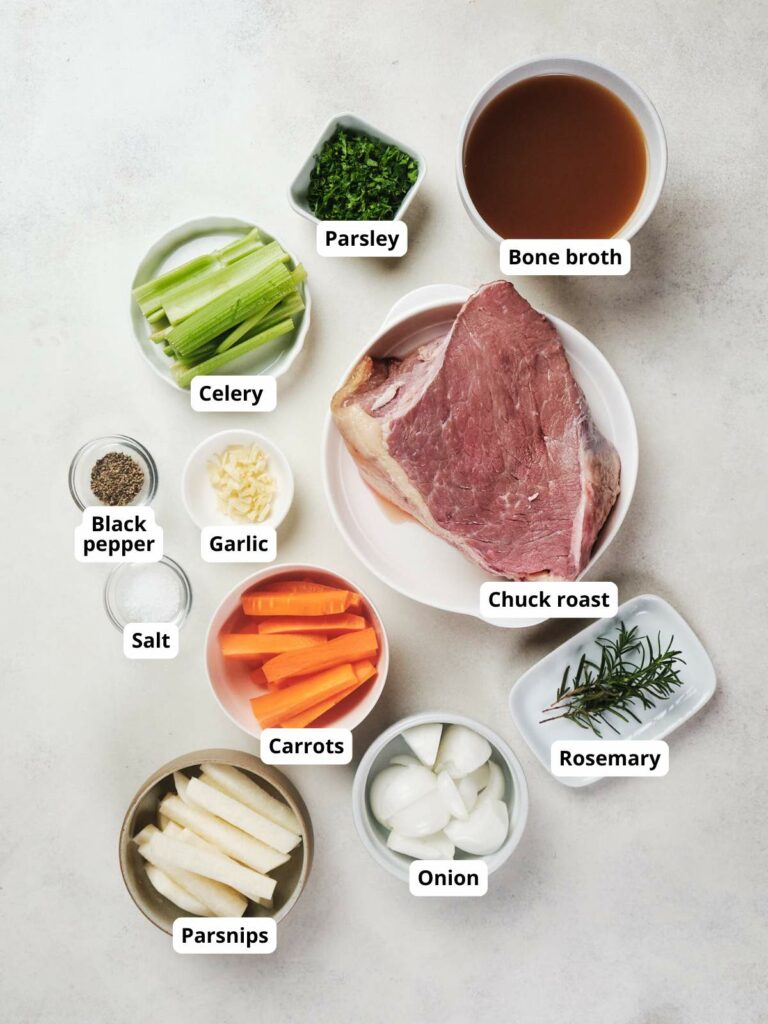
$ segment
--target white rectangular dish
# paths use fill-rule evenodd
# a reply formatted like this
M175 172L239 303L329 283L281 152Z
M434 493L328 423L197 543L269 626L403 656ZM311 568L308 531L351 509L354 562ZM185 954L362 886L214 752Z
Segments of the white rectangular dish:
M540 724L544 709L551 704L566 667L570 664L575 668L582 654L590 648L594 655L596 638L612 632L621 620L629 630L637 625L639 634L654 637L659 633L664 644L674 635L674 647L680 651L685 663L680 673L683 683L669 700L658 702L655 707L647 710L633 706L633 711L641 721L624 723L612 717L618 734L605 727L602 738L628 740L658 740L666 737L700 710L714 694L716 683L714 667L701 642L679 613L660 597L653 595L641 595L622 604L614 618L598 620L543 658L519 679L510 692L509 705L512 716L521 734L542 765L550 771L550 746L554 741L596 739L594 734L563 718L544 725ZM596 782L600 776L572 778L559 777L558 781L567 786L582 787Z

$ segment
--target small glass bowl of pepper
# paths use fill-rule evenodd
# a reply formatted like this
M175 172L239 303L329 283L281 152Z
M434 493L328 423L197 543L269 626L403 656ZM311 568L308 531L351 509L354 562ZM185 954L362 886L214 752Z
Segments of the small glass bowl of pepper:
M81 510L88 506L140 506L150 504L156 494L158 482L157 466L149 451L138 441L128 436L119 434L100 437L85 443L76 453L69 467L69 487L74 501Z

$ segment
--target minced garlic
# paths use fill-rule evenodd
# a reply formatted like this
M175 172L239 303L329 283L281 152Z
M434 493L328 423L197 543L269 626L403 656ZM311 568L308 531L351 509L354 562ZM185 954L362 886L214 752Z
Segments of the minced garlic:
M208 461L208 476L217 496L219 510L234 520L255 523L263 522L270 514L276 488L274 479L268 472L268 457L258 445L254 443L249 445L230 445Z

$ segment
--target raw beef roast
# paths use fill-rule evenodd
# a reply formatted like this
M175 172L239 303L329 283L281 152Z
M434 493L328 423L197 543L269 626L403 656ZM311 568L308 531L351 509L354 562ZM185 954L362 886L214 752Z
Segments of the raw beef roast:
M586 565L597 536L619 493L620 462L617 452L595 426L582 391L574 379L556 329L505 281L484 285L464 303L448 336L425 345L400 360L363 358L331 401L336 425L368 484L490 573L519 580L543 578L574 580Z

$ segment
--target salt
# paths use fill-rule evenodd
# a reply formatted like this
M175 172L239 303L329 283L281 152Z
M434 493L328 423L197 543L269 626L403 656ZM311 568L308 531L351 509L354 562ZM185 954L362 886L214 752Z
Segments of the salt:
M131 571L124 574L120 582L117 597L125 622L170 622L177 619L182 609L182 590L180 582L173 570L161 563L148 563L131 567Z

